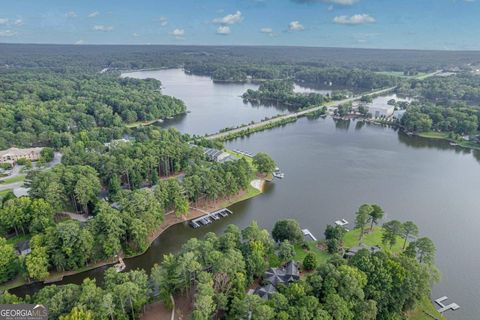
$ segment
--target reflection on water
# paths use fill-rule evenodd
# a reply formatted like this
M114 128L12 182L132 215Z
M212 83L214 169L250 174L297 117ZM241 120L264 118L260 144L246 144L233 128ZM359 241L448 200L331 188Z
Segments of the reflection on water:
M258 89L258 85L250 83L215 83L208 77L185 74L180 68L154 71L140 71L121 74L125 77L130 77L142 79L149 78L159 79L162 83L162 92L167 95L175 96L185 102L190 113L172 119L168 119L163 123L158 125L164 128L174 127L185 133L202 135L217 132L221 129L259 121L288 111L284 106L276 104L267 105L263 104L251 104L242 100L241 95L249 89Z

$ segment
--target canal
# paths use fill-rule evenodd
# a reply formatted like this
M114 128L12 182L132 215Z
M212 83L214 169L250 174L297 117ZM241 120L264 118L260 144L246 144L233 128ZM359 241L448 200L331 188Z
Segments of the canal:
M406 136L388 127L368 125L355 121L335 121L331 118L312 120L303 118L294 123L226 143L226 148L235 148L254 153L266 152L274 158L287 177L268 184L263 195L234 205L230 208L235 214L202 228L193 229L184 224L171 227L156 240L144 255L126 261L127 269L142 268L148 270L162 259L163 254L176 251L191 237L202 237L208 232L220 232L231 222L243 228L255 219L262 227L270 229L277 219L294 218L320 239L326 226L341 217L353 223L355 210L363 203L378 203L386 210L386 219L411 220L418 224L422 236L429 236L437 246L436 263L442 274L442 281L433 288L432 298L445 295L461 306L460 310L447 314L450 319L476 319L480 313L480 272L480 252L474 236L480 229L479 203L480 153L452 147L447 143ZM243 103L239 95L252 85L214 84L209 78L185 75L179 70L164 70L147 73L162 81L163 92L184 100L192 112L173 124L180 130L191 133L212 133L224 126L223 116L230 125L257 120L285 110L262 106L253 107ZM64 278L63 283L80 283L86 277L96 277L100 282L105 267ZM39 287L26 286L13 291L24 294ZM221 110L221 114L215 116L215 110ZM200 115L204 110L210 117Z

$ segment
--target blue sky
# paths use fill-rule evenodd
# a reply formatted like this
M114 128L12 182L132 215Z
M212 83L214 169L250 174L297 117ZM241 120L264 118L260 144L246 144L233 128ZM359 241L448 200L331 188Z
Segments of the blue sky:
M114 44L185 44L208 45L283 45L349 47L464 50L480 50L480 0L222 0L139 0L133 1L107 0L0 0L0 42L19 43Z

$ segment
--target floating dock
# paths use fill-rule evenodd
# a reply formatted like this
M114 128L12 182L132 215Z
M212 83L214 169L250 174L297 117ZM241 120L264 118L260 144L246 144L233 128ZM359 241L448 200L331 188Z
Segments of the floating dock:
M193 219L189 221L189 225L193 228L196 228L207 225L213 222L229 215L233 214L233 212L226 208L225 208L209 213L208 213L200 217Z
M460 308L460 306L455 303L450 303L452 304L446 305L442 302L448 299L447 295L442 297L435 300L434 300L436 304L440 306L440 309L436 310L441 314L448 310L450 310L454 311Z
M302 231L304 235L305 236L306 236L310 237L313 241L317 241L316 237L307 229L303 229Z

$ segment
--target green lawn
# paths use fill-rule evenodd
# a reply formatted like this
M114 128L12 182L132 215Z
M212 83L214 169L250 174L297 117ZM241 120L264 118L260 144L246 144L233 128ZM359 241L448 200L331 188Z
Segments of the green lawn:
M441 315L441 314L437 312L433 304L428 297L424 297L416 307L412 310L407 313L406 316L408 320L432 320L431 314L433 316L437 319L442 320L446 320L446 318Z
M476 149L480 149L480 145L477 143L470 141L466 141L462 139L457 140L455 139L449 138L449 133L445 132L427 131L429 132L424 132L418 133L418 136L425 138L434 139L438 139L445 140L457 143L459 146L467 148Z
M12 191L12 189L9 189L5 190L1 190L0 193L0 199L2 198L7 194Z
M253 169L253 159L254 158L243 155L240 154L228 149L225 149L225 151L235 157L240 159L241 158L245 159L252 167Z
M448 133L443 132L429 131L427 132L422 132L418 134L421 137L435 139L448 139Z
M19 175L14 177L1 180L0 179L0 184L8 184L18 182L24 181L26 177L26 175Z
M362 243L367 246L377 246L381 247L384 251L390 251L393 253L399 253L402 249L403 244L404 240L400 237L397 237L397 243L391 248L387 245L388 246L383 245L382 240L382 229L383 228L376 226L371 233L368 228L369 233L363 236ZM345 248L349 248L354 247L359 245L359 241L358 241L360 233L360 229L355 229L346 233L343 240Z
M325 264L329 260L331 256L325 251L320 250L317 246L317 242L313 241L307 241L308 250L304 248L300 245L295 245L295 255L294 260L299 262L302 263L305 257L308 253L313 253L316 257L319 264Z
M223 207L227 207L235 203L246 200L247 199L252 198L262 193L262 192L255 188L253 188L250 184L247 189L245 194L244 194L239 198L232 198L231 200L227 199L219 203L218 206Z

